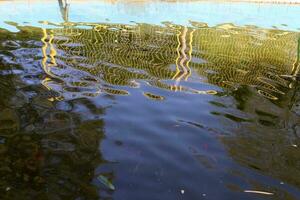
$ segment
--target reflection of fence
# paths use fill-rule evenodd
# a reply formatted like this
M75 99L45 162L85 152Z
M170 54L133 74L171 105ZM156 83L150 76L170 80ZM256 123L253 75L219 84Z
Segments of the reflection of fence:
M257 88L259 93L269 98L276 99L284 93L290 83L280 75L290 75L299 70L299 57L297 60L297 41L300 33L277 30L269 30L256 27L239 27L229 24L220 25L215 27L208 27L202 23L193 22L191 27L185 27L172 24L165 24L165 26L154 26L146 24L128 25L114 24L68 23L73 26L55 28L51 30L46 30L50 52L49 60L58 59L43 66L54 76L52 69L59 71L59 67L55 67L56 63L66 65L68 70L85 73L110 85L134 86L134 80L141 79L156 87L173 90L197 91L182 87L181 81L187 80L194 72L206 78L208 82L223 87L236 87L243 84L252 86ZM77 73L76 77L72 77L73 83L69 82L69 87L75 87L74 80L76 80L77 88L79 83L91 84L81 80ZM56 51L64 52L64 55L54 55ZM76 28L78 26L87 28Z

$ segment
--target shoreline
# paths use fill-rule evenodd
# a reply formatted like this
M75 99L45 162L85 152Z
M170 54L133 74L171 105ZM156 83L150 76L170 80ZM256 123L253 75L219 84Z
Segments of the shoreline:
M225 3L247 3L266 4L289 4L300 5L300 0L66 0L70 3L74 2L78 3L91 2L104 2L113 4L122 3L138 3L157 2L175 3L186 2L206 2ZM27 1L29 0L0 0L0 3L12 3L27 2L31 4L31 3L42 2L53 2L53 0L33 0Z
M300 0L210 0L214 2L225 3L249 3L266 4L296 4L300 5ZM202 1L209 1L207 0L199 0Z

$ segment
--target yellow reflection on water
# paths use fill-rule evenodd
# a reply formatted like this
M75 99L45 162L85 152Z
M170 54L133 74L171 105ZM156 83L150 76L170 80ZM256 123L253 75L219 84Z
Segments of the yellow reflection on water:
M57 78L63 81L65 85L63 90L81 95L93 96L111 91L115 94L129 94L128 88L136 88L136 84L144 81L153 87L165 90L186 92L197 94L216 94L216 91L204 91L186 86L195 81L200 77L202 81L225 88L235 89L241 85L247 85L256 89L258 93L270 99L275 100L286 93L286 89L290 86L291 79L287 79L288 76L295 77L299 72L299 33L248 26L239 27L232 24L223 24L213 27L203 26L204 23L192 22L190 27L166 23L162 26L157 25L143 24L127 25L121 24L69 23L58 24L50 30L43 29L43 36L41 40L44 44L42 48L43 56L42 64L45 72L51 78Z

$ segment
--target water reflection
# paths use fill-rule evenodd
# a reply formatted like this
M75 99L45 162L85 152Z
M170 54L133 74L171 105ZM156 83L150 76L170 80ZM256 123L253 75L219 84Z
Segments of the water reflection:
M209 83L222 87L235 89L242 85L250 85L256 89L258 93L270 99L276 100L286 92L292 86L290 79L298 73L299 61L297 61L299 33L277 30L268 30L256 27L238 27L231 24L226 24L213 27L209 27L202 23L192 22L193 27L186 27L167 23L163 26L155 26L147 24L126 25L118 24L75 23L67 22L62 24L52 24L58 27L49 30L43 29L43 35L42 40L44 44L43 48L44 56L43 64L45 72L54 79L60 79L65 85L61 86L55 85L55 81L50 80L46 81L54 87L59 87L61 91L65 90L75 96L93 96L103 93L127 94L129 89L125 88L138 87L141 80L154 87L175 91L183 91L198 94L215 94L217 91L200 91L183 85L190 79L195 82L193 74L199 75Z
M232 95L236 101L236 108L241 111L238 111L229 105L222 104L223 108L219 109L212 114L225 118L232 123L224 123L224 128L230 131L230 135L221 138L231 157L243 165L254 170L267 174L278 179L283 183L287 183L299 187L300 184L298 176L299 172L299 148L300 142L299 133L300 123L299 102L300 98L299 93L299 86L297 82L294 91L289 91L281 102L279 106L272 105L258 97L253 95L253 91L246 87L240 88Z
M193 142L203 140L218 149L223 145L215 144L220 137L230 156L224 156L227 161L232 158L241 165L290 184L299 188L299 181L295 174L299 174L299 98L298 76L299 76L300 34L296 32L261 28L253 26L236 26L232 24L223 24L211 27L204 23L191 21L188 27L167 22L157 25L139 23L132 24L90 23L72 22L68 20L68 4L59 1L64 23L41 22L41 27L24 26L11 22L7 22L20 31L15 34L1 28L0 41L0 60L1 64L0 87L4 97L0 99L1 155L4 161L0 168L3 178L0 186L5 198L15 199L19 195L40 199L99 199L99 187L92 183L97 175L94 171L105 162L98 148L104 134L104 122L101 118L105 115L112 125L105 128L110 129L116 128L117 132L130 132L134 137L124 137L127 143L134 142L143 147L137 150L133 147L127 146L120 140L116 142L120 148L128 149L129 154L120 159L139 162L135 167L130 166L134 173L141 173L143 184L158 187L151 179L153 171L149 163L163 163L155 176L162 177L170 171L172 175L161 190L166 191L175 184L173 180L178 171L197 176L206 170L216 169L220 173L224 173L210 152L199 153L190 146L198 146ZM96 104L102 95L115 99L117 113L109 115L103 107ZM179 183L189 185L194 192L191 199L199 198L197 184L205 181L194 180L192 176L190 181L185 180ZM178 132L184 132L189 136L180 136L184 142L179 142L171 137ZM230 191L244 191L236 184L228 185ZM123 186L130 185L133 180L125 176ZM169 146L175 152L170 152L161 141L170 141ZM150 153L144 145L156 144ZM194 166L194 156L204 169ZM121 101L116 95L128 96ZM137 93L141 94L143 101L139 99ZM216 170L208 174L213 177ZM149 155L140 158L142 153ZM187 151L184 144L190 147ZM109 180L114 176L110 173ZM152 100L158 101L154 105ZM175 120L177 124L171 124Z
M58 97L57 93L48 89L39 83L43 75L36 72L42 55L35 55L40 51L41 45L38 41L42 35L39 29L31 28L22 28L19 33L13 34L1 29L0 45L0 63L1 67L0 76L1 99L0 104L0 150L1 162L0 167L1 179L0 183L1 199L99 199L98 188L92 182L96 175L94 170L104 162L99 150L99 145L104 133L103 126L103 121L100 116L104 113L104 108L92 106L90 101L85 99L79 99L72 101L55 101ZM79 106L91 111L90 119L84 117L82 113L76 111Z

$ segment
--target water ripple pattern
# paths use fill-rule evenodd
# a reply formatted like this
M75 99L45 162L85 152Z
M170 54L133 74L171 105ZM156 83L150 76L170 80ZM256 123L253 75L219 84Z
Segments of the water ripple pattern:
M140 84L147 84L165 90L187 92L197 94L216 94L218 91L203 91L187 86L186 82L195 82L200 81L226 88L235 88L241 85L248 85L255 88L258 93L272 100L276 100L285 94L286 90L291 87L291 79L299 72L299 48L299 33L279 30L265 29L253 26L238 27L231 24L223 24L213 27L208 27L205 23L191 22L191 27L181 26L166 22L162 26L145 24L126 25L122 24L111 24L77 23L66 22L61 24L53 24L53 29L42 29L43 36L41 40L43 44L42 51L44 56L42 63L45 73L49 75L48 79L44 81L45 86L60 92L64 98L72 98L80 96L96 96L103 93L118 95L128 95L130 88L139 88Z

